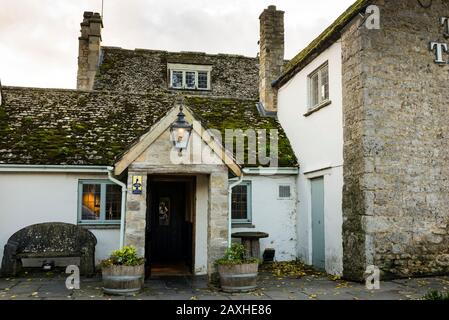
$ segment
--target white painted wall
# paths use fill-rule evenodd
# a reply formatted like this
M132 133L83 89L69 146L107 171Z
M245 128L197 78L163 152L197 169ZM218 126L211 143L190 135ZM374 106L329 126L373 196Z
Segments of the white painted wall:
M297 221L296 212L297 203L296 176L258 176L248 175L244 177L244 181L251 181L252 195L252 223L255 228L233 228L231 232L265 232L269 234L269 238L260 240L261 252L261 256L266 248L272 248L276 250L275 260L280 261L288 261L295 260L297 256L297 238L296 225ZM278 198L279 190L279 185L291 185L292 198L287 200L282 200Z
M287 135L300 162L300 174L298 181L299 200L297 229L298 235L298 256L306 262L310 264L312 260L311 225L311 193L310 178L324 176L325 182L325 226L326 248L326 271L332 274L341 274L343 269L342 262L342 204L343 172L343 129L341 43L336 42L307 66L279 90L278 99L278 118ZM332 104L307 117L303 116L307 112L308 90L308 76L328 60L329 65L330 97ZM311 175L304 175L308 172L320 170L328 168L328 170Z
M27 226L39 223L52 222L60 222L77 224L78 196L78 179L107 179L107 175L66 174L62 173L0 173L0 259L2 259L4 246L9 238L17 231ZM108 256L111 251L119 248L119 229L111 230L91 230L97 238L96 255L96 264Z

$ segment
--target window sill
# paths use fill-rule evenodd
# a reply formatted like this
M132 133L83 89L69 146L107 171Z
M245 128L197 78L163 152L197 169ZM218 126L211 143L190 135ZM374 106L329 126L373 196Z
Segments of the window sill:
M249 228L250 229L255 229L255 225L254 225L250 223L233 223L232 226L232 228L237 229Z
M169 87L170 90L179 91L185 91L202 92L208 92L212 90L210 88L206 89L192 88L181 88Z
M120 224L92 224L82 223L78 223L78 227L79 226L86 229L103 230L113 230L120 229Z
M315 113L328 106L332 104L332 102L331 100L327 100L325 101L311 109L306 113L302 116L307 117Z

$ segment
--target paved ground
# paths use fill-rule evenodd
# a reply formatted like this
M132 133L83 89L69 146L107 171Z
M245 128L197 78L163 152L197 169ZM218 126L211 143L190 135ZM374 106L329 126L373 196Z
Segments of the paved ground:
M65 288L65 278L63 274L50 274L32 275L26 274L24 278L0 278L0 300L113 300L117 299L150 300L269 300L313 300L401 300L420 299L430 290L449 290L449 277L398 280L381 283L381 289L377 291L369 291L361 284L335 280L325 275L316 274L299 277L277 277L267 272L261 272L259 279L260 288L255 292L247 294L225 294L213 288L209 288L205 278L173 277L154 279L147 281L144 290L141 294L131 297L113 297L102 294L100 278L81 278L81 289L72 291Z

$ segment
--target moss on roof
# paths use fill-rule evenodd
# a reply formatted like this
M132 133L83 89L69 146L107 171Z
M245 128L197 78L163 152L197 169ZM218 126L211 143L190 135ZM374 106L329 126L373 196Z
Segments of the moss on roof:
M173 107L178 96L174 94L133 94L102 92L86 92L69 90L21 88L3 87L3 104L0 108L0 163L9 164L72 165L113 165L118 155L124 152L139 137L146 132ZM297 166L297 160L284 133L275 119L260 117L256 107L256 101L235 99L186 97L186 104L206 127L223 131L227 128L232 129L279 129L280 140L279 145L280 166Z
M269 144L269 134L272 129L278 130L278 134L279 138L278 143L279 167L298 167L298 162L287 137L280 124L276 119L269 117L261 117L256 106L257 101L246 100L226 99L221 98L187 97L186 104L194 113L195 117L203 123L206 128L219 130L222 134L222 138L226 138L224 134L227 129L242 130L245 135L247 129L262 130L266 130L267 144L267 150L260 156L265 156L269 157L270 153ZM248 164L248 143L245 142L245 167L258 166L262 166L259 162L252 164ZM253 154L259 159L259 151ZM234 150L230 150L235 154L235 143Z
M349 7L342 15L338 17L336 21L327 28L304 49L298 54L285 66L282 74L277 81L275 85L279 87L286 82L309 63L308 59L311 57L313 58L326 49L340 37L340 33L343 28L363 9L372 1L370 0L357 0L354 4Z

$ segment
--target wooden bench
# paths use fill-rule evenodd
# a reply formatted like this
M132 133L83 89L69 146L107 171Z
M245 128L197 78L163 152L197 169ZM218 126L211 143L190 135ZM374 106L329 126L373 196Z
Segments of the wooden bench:
M22 269L22 259L29 258L44 259L50 262L52 258L69 258L80 257L79 267L81 275L92 276L95 272L95 247L97 242L96 238L90 231L75 225L63 223L43 223L29 226L20 230L11 236L4 248L4 253L1 268L2 276L16 276Z

